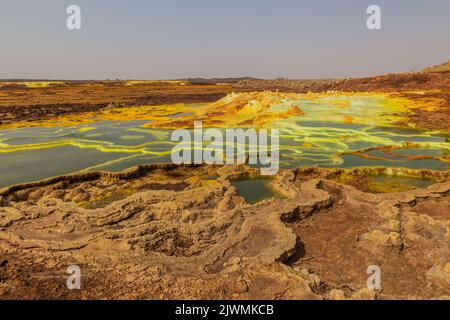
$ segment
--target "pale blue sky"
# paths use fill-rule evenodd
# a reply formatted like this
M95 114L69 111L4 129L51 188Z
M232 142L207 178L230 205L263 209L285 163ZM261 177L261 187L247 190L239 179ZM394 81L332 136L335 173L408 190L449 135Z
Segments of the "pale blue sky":
M0 0L0 78L104 79L108 78L159 79L191 77L234 77L238 76L308 78L361 76L415 70L450 60L450 0L304 0L126 0ZM82 10L82 31L69 31L66 27L66 7L71 4L78 4ZM382 31L369 31L366 27L366 8L371 4L378 4L382 10Z

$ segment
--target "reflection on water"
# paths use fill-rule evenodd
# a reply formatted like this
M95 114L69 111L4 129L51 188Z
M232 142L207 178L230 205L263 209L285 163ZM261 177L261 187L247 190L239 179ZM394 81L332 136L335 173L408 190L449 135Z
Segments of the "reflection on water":
M450 163L432 159L420 159L416 160L406 159L397 159L394 161L383 160L373 159L368 159L353 155L342 155L343 163L336 166L338 167L347 168L369 166L378 166L401 167L413 169L425 169L442 170L446 170L450 169ZM328 164L326 167L330 167Z
M115 160L127 156L127 153L113 152L102 152L95 149L82 149L70 146L63 146L56 148L51 148L23 151L0 154L1 159L0 164L0 186L5 186L19 183L39 180L55 176L76 172L97 164Z
M367 148L392 145L401 146L405 142L412 142L418 144L419 148L400 150L395 150L394 154L404 154L442 156L450 154L450 143L445 141L449 137L439 133L393 127L388 124L396 118L389 114L400 110L385 110L382 101L377 99L356 97L344 106L324 99L317 101L301 100L273 106L279 109L290 108L293 103L301 107L306 115L273 121L269 127L280 129L280 168L290 168L315 165L329 167L386 166L421 169L450 170L449 162L430 159L414 160L382 154L384 159L368 159L343 153ZM135 165L147 163L171 162L170 153L175 143L170 142L171 131L141 126L149 121L102 121L85 125L56 127L40 127L0 130L0 186L36 180L58 175L89 170L104 170L119 171ZM172 116L189 118L189 114L180 112ZM373 155L377 155L377 151L371 151Z
M256 203L265 199L272 198L283 198L283 196L273 190L270 185L271 179L247 179L234 181L231 183L237 190L240 196L241 196L245 199L247 203L252 204Z

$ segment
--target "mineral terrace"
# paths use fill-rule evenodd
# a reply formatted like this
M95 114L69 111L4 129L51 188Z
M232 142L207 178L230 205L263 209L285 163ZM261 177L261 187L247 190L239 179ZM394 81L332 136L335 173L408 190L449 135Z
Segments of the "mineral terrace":
M0 214L0 248L2 252L0 272L0 295L5 298L56 298L221 299L296 299L449 298L450 182L446 173L440 176L441 182L427 188L404 192L383 193L365 192L353 186L335 182L342 175L358 176L358 170L295 169L282 171L271 182L274 188L284 195L283 199L268 199L253 205L247 204L230 183L234 180L258 175L258 171L245 166L203 166L189 167L164 164L135 167L122 173L95 172L63 177L2 190ZM80 266L83 276L83 290L68 291L65 285L65 269L72 264ZM373 264L381 266L383 273L383 290L375 291L366 288L366 267Z

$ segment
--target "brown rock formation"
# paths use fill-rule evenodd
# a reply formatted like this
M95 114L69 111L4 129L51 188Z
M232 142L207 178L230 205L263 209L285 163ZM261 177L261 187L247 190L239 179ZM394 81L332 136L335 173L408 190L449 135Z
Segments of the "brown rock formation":
M136 167L126 173L111 175L96 173L50 179L44 182L3 189L0 211L0 298L40 298L51 299L74 298L205 299L267 299L420 298L424 299L445 297L449 290L450 232L449 218L450 182L446 181L424 189L383 195L360 191L349 185L338 183L327 178L333 171L314 168L279 172L271 184L285 195L286 199L268 199L253 205L247 204L230 182L235 179L257 175L258 171L244 166L202 166L186 168L172 165ZM74 263L82 270L82 290L67 290L65 269ZM382 271L382 291L373 291L366 288L368 265L379 265ZM89 193L89 200L78 202L80 193ZM217 175L217 180L206 178Z

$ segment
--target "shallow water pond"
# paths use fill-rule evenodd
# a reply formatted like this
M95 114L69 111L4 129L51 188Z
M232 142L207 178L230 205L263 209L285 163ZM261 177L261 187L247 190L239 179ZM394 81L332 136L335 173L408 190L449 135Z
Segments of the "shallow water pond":
M371 176L369 177L371 181L370 186L371 191L380 192L382 193L395 191L398 192L404 191L408 191L416 189L426 188L436 182L430 179L398 176L380 175L382 176Z
M265 199L273 198L282 198L284 197L270 187L271 179L264 178L262 179L256 178L254 179L246 179L234 181L231 183L237 190L240 196L241 196L245 199L247 203L252 204L256 203Z
M84 208L89 209L94 209L103 208L113 203L114 202L122 200L126 198L132 193L131 189L129 192L119 192L111 194L108 195L100 199L95 199L81 204Z

